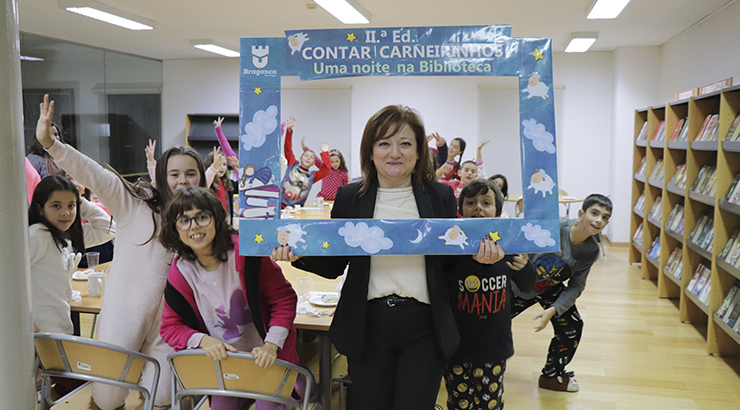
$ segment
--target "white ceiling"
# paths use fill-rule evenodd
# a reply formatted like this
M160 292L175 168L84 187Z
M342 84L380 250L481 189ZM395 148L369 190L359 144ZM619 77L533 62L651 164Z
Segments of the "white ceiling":
M156 29L149 31L131 31L61 10L56 0L18 0L20 32L33 34L162 60L200 58L213 58L218 56L190 46L190 39L210 39L229 45L238 50L239 37L282 37L285 29L314 29L347 27L320 8L309 10L312 0L97 0L102 3L156 21ZM591 0L358 0L372 15L371 24L357 27L441 26L511 24L513 37L548 37L553 39L553 51L562 51L572 32L597 31L600 35L592 51L609 51L621 46L659 46L709 16L738 0L632 0L618 18L613 20L587 20L585 16Z

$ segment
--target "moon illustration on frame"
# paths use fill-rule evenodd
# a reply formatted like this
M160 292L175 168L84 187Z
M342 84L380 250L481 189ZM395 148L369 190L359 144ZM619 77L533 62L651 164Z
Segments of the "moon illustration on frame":
M423 238L423 236L422 232L418 229L417 228L418 236L416 239L412 240L410 240L410 242L415 244L420 242Z

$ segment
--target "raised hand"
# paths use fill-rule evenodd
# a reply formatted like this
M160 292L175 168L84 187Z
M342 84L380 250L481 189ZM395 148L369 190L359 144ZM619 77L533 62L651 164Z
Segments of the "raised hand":
M491 141L489 140L484 139L478 146L477 149L478 155L480 158L480 153L483 147Z
M327 140L323 140L321 146L322 153L323 152L325 152L329 151L329 144Z
M446 144L446 140L437 133L433 133L432 135L433 137L436 141L436 146L439 147L443 146Z
M153 162L155 161L154 154L155 154L156 140L153 140L149 139L149 144L145 148L145 152L147 160L148 161Z
M215 127L219 127L222 126L222 122L224 121L224 117L217 117L217 120L213 120L215 121L213 123Z
M222 164L226 164L226 159L223 153L222 152L220 147L214 147L213 156L213 165L216 169L217 168Z
M286 126L288 129L292 129L295 123L295 118L293 117L289 117L286 122Z
M49 97L46 93L40 106L40 114L38 122L37 121L36 136L37 140L47 149L53 145L54 141L53 137L51 135L51 122L54 112L54 101L49 101Z
M228 160L231 166L236 170L240 169L239 168L239 159L236 157L227 157Z
M304 135L301 139L301 144L302 150L306 151L307 147L305 143L305 137Z

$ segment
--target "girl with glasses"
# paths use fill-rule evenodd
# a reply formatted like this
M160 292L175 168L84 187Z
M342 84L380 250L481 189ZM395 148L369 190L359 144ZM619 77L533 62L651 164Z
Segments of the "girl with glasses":
M221 360L227 358L227 352L250 352L259 366L269 368L279 359L298 364L296 349L296 330L293 324L296 313L297 296L277 265L267 257L246 257L238 255L238 237L228 221L224 207L210 190L194 187L189 187L177 193L165 209L160 241L168 249L177 253L169 272L165 293L165 302L160 333L163 339L176 350L200 347L211 360ZM240 409L248 403L246 399L213 396L211 403L211 409ZM277 408L273 404L257 401L257 409Z

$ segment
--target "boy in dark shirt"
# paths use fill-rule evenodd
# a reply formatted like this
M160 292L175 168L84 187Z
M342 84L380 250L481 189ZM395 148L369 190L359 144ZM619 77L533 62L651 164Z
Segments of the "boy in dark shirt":
M514 353L511 328L511 301L513 296L510 291L510 281L516 282L520 289L533 289L535 276L532 265L528 263L527 254L515 256L506 255L501 261L486 267L473 275L466 271L455 272L451 277L449 289L452 308L461 337L461 345L445 366L444 374L448 395L448 409L503 409L503 380L506 361ZM459 197L459 213L467 218L485 218L500 217L503 199L498 185L488 180L474 180L464 187Z
M612 201L601 194L592 194L585 199L576 220L561 219L560 224L561 251L556 253L533 254L531 258L537 277L534 289L529 291L513 286L515 296L512 308L512 318L538 302L544 310L533 318L539 322L534 326L537 332L545 328L548 322L553 323L554 335L551 341L546 364L539 379L539 387L550 390L574 392L580 390L572 372L566 372L565 367L572 359L578 346L582 334L583 322L574 303L585 287L586 281L592 265L597 260L599 253L599 245L594 236L600 233L607 225L612 211Z

